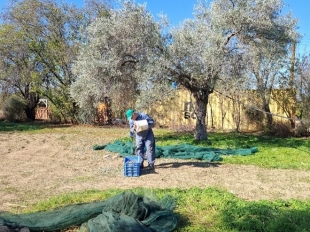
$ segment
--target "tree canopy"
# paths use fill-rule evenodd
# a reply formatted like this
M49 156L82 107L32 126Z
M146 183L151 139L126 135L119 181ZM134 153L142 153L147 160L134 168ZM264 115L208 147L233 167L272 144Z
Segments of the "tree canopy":
M90 12L94 13L89 6L88 11L80 9L73 5L66 4L58 5L55 1L49 0L24 0L22 1L11 1L11 5L3 15L4 24L2 26L1 39L3 43L1 45L1 53L3 60L1 67L5 72L2 73L2 83L6 83L4 89L13 88L16 93L20 94L28 101L27 108L31 108L28 118L34 119L34 108L38 102L40 96L50 99L54 117L58 117L62 120L74 120L77 109L74 100L70 97L69 89L75 77L72 73L72 64L75 59L80 44L84 38L83 28L87 26L92 19ZM106 6L96 4L96 11L106 12ZM17 78L12 78L13 74ZM9 29L11 33L7 33Z
M187 89L195 100L196 127L194 135L197 140L207 139L206 124L206 115L209 96L214 90L247 87L258 90L261 96L262 108L268 113L270 91L277 85L292 87L288 83L289 76L281 71L287 66L290 45L298 38L296 31L296 20L289 14L284 15L281 11L284 6L283 0L227 0L199 1L194 10L194 19L186 19L179 25L172 27L164 16L156 20L150 12L146 10L146 5L137 4L131 0L124 0L119 8L113 8L113 3L101 0L87 0L84 9L64 3L58 4L52 0L12 0L9 8L2 14L4 23L0 27L1 74L0 81L2 92L15 93L26 100L28 113L30 119L39 96L48 98L53 105L53 114L64 120L77 120L81 122L91 122L98 102L108 98L113 99L112 104L113 110L122 113L130 106L143 111L154 103L173 95L175 91L170 84L175 83L177 87ZM299 67L300 78L305 72Z
M123 109L134 103L138 94L143 90L146 83L154 83L145 74L146 66L149 62L150 54L163 47L164 42L161 36L159 24L155 22L151 14L147 12L144 5L136 5L131 2L125 2L123 8L111 11L108 17L101 17L92 22L87 29L87 40L81 47L79 54L74 64L74 74L78 77L71 87L71 94L78 103L81 108L87 110L99 101L105 97L109 97L113 99L114 107Z
M75 72L78 77L71 90L81 105L86 97L78 94L82 90L82 86L87 86L86 91L91 93L87 97L97 100L104 94L112 95L124 93L124 88L128 90L125 94L134 94L152 89L164 89L169 92L169 83L173 81L190 91L195 100L196 127L195 138L199 140L207 139L205 120L208 97L213 91L219 80L225 76L223 68L232 59L242 61L251 48L265 52L267 58L270 46L274 54L285 54L295 34L294 27L296 22L288 16L281 16L280 12L284 2L277 0L213 0L209 6L206 2L199 2L195 9L195 18L191 20L186 20L180 25L164 34L162 30L163 26L155 22L151 16L142 5L137 5L129 0L125 2L122 9L112 11L110 17L98 19L88 27L88 41L82 49L75 65ZM163 95L158 90L156 99ZM142 95L146 101L151 100Z

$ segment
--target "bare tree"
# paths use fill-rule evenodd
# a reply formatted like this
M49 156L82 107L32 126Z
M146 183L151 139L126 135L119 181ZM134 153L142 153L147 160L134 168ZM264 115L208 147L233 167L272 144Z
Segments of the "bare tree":
M297 106L298 111L297 115L299 119L305 120L309 125L310 123L310 55L306 53L300 60L297 64L297 73L295 81L295 85L297 90L297 96L298 108Z
M270 101L272 97L272 93L276 86L281 86L281 82L285 82L286 78L283 72L285 69L288 56L284 53L280 53L276 50L275 46L264 49L259 47L252 50L248 50L245 56L247 60L248 73L252 80L252 88L256 90L256 95L258 99L260 99L261 104L259 108L266 112L266 116L267 122L266 124L268 129L271 129L273 124L273 118L272 113L270 109ZM263 45L266 46L266 44Z

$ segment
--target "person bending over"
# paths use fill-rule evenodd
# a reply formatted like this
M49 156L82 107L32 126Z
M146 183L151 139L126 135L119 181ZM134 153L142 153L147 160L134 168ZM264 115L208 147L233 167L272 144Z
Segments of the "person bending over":
M136 155L140 156L142 161L141 160L140 167L144 169L144 153L146 147L146 153L148 164L148 165L147 169L152 170L154 170L155 160L155 139L154 134L152 128L154 125L154 120L148 115L144 113L138 112L136 112L132 109L128 109L126 112L126 116L129 122L130 132L130 137L134 138L135 136L136 140ZM142 121L145 120L147 121Z

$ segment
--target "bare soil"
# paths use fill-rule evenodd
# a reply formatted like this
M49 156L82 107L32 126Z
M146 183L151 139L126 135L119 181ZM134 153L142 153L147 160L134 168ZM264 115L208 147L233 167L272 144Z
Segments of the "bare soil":
M0 178L0 211L15 210L20 210L32 204L57 195L87 190L103 190L115 188L128 189L137 187L154 188L171 188L176 187L180 188L201 187L216 187L224 189L245 200L256 200L265 199L269 200L294 198L302 200L310 198L310 172L294 170L266 169L249 165L234 165L202 162L193 160L156 159L156 172L141 171L141 177L125 177L123 173L123 158L114 153L102 150L92 150L94 144L106 144L127 133L127 129L119 130L94 130L90 128L78 128L74 131L66 131L59 133L42 133L4 132L0 133L0 157L1 161Z

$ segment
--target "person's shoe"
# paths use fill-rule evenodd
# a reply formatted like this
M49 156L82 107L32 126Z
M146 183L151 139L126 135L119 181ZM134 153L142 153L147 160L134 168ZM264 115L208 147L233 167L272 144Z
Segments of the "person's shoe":
M144 167L143 163L140 164L140 169L143 169Z
M155 169L154 165L148 165L147 170L154 171L155 171Z

